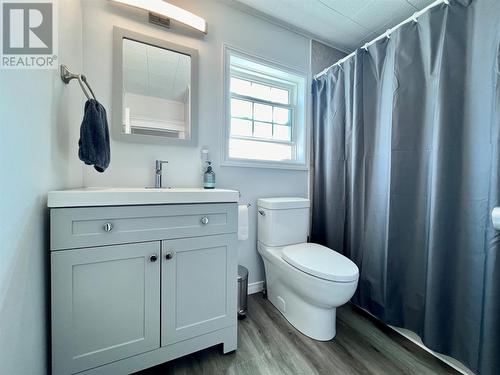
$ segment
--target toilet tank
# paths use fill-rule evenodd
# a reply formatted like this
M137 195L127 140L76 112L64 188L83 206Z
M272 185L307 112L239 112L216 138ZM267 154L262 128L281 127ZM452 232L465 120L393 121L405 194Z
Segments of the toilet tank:
M305 242L307 241L307 237L309 224L309 210L310 204L309 200L304 198L284 197L278 198L259 198L257 203L258 209L258 241L267 246L283 246Z

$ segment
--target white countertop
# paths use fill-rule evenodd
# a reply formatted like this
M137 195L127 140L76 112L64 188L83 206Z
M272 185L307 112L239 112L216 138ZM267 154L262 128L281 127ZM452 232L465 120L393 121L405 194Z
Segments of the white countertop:
M225 203L238 202L239 196L239 192L235 190L191 188L163 188L159 189L151 188L81 188L75 189L56 191L52 191L48 193L48 208L75 207L106 206L139 205L172 204L211 203Z

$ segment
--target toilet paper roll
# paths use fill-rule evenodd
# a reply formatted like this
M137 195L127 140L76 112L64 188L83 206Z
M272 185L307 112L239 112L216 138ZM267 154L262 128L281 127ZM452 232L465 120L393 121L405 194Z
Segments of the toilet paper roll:
M492 219L493 226L496 230L500 230L500 207L495 207L492 211L491 215Z
M246 205L239 205L238 208L238 240L247 240L248 238L248 229L249 231L248 225L249 221L248 210L248 206Z

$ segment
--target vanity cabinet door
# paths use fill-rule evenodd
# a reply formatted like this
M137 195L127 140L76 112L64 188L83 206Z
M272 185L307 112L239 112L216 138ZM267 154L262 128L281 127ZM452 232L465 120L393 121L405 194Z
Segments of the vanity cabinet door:
M161 347L160 346L160 241L152 242L51 252L52 282L52 352L53 374L69 374L78 372Z
M230 326L236 325L237 313L236 299L237 289L237 267L236 234L209 236L185 239L162 241L162 322L161 345L164 346Z

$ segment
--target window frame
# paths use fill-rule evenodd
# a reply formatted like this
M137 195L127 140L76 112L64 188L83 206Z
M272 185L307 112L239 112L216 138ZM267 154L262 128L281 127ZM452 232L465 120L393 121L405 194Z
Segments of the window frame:
M262 141L266 141L270 143L278 143L292 145L294 149L293 152L295 153L296 142L293 140L296 135L296 129L297 121L295 120L296 108L297 85L287 84L283 82L273 81L271 79L259 78L243 72L235 72L231 70L230 73L229 80L234 77L251 82L256 82L271 87L282 89L288 91L290 104L284 104L277 102L269 101L249 96L234 93L229 90L229 104L231 99L235 99L252 103L252 112L255 103L275 107L282 108L290 110L291 117L289 125L291 133L290 141L283 141L256 137L240 136L230 136L231 138L249 140ZM272 126L279 123L255 120L252 116L252 122L261 122L270 124ZM229 112L229 128L231 125L231 119L236 118L245 120L249 119L231 116ZM228 111L232 110L229 106Z
M309 170L309 128L307 119L309 114L309 98L307 92L309 81L309 75L305 73L239 50L223 44L223 117L224 115L222 158L221 166L230 166L305 170ZM291 121L290 125L291 136L289 141L243 136L231 136L231 102L232 98L241 100L284 108L291 110ZM292 160L279 161L270 160L239 158L230 158L229 153L230 139L236 139L256 141L266 143L292 145ZM234 77L282 89L289 91L289 105L233 93L230 90L230 80ZM303 81L302 87L296 82L268 74L248 67L240 68L231 66L231 55L253 63L265 66L270 69L279 71L284 75L295 76ZM303 106L301 110L298 105Z

